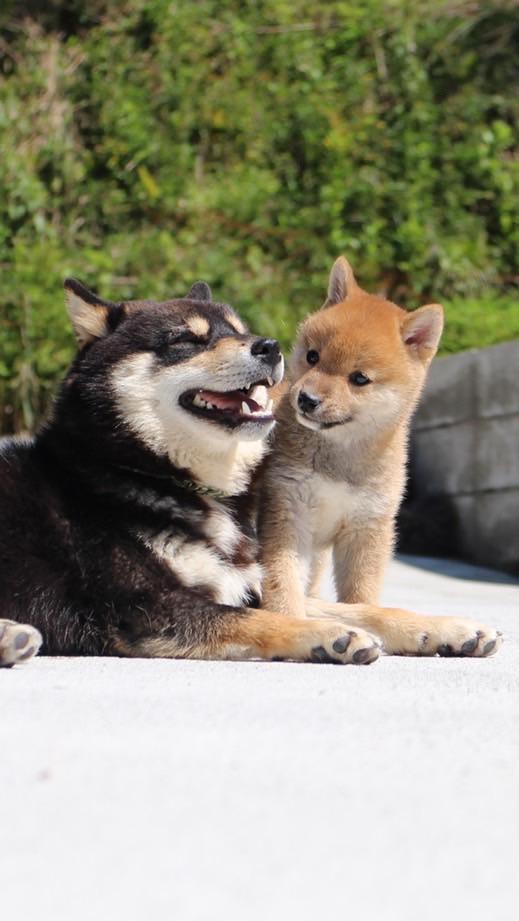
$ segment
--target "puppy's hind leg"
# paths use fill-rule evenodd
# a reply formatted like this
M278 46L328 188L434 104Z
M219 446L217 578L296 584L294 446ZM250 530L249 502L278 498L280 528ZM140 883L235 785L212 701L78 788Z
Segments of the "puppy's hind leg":
M8 620L0 619L0 667L10 667L18 663L26 662L38 653L42 642L42 636L34 627Z
M277 479L267 472L259 509L258 530L260 545L260 559L264 572L262 591L263 604L267 610L305 619L305 593L312 577L313 547L313 536L303 514L304 506L297 490L292 482L281 477Z
M337 537L333 551L334 565L334 577L339 601L348 604L364 603L378 605L384 577L391 554L393 543L393 528L391 520L377 522L376 527L368 527L349 531L345 530Z

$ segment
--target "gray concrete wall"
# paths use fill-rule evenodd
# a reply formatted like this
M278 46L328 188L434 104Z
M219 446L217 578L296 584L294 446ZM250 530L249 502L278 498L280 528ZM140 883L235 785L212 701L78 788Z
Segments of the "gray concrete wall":
M519 340L500 345L435 360L414 423L412 437L412 484L414 499L434 509L434 502L450 506L457 521L457 550L462 557L519 573Z

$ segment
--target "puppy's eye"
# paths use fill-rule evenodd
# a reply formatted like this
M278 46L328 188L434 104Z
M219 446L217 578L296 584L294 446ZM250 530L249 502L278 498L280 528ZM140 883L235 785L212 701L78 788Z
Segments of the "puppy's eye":
M367 385L371 382L370 378L362 371L354 371L349 376L349 381L354 385L360 387Z
M317 364L319 360L319 355L318 351L314 349L310 349L307 353L306 358L308 364L313 365Z

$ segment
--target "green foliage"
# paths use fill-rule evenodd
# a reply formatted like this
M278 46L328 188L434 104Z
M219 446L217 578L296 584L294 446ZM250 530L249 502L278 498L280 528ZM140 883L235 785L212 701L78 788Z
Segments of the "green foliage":
M31 429L72 352L72 340L62 303L62 279L74 274L109 298L180 295L200 276L212 285L215 295L232 303L258 331L277 335L287 347L299 319L322 302L329 266L341 251L349 257L362 283L413 307L426 300L448 301L445 350L488 344L518 334L511 284L517 281L519 252L517 126L519 111L516 66L519 36L514 0L441 0L436 4L398 0L300 0L197 0L76 0L23 3L10 0L0 20L0 429Z
M519 309L517 296L503 296L489 295L486 299L476 298L460 298L450 301L444 302L446 321L445 330L440 347L440 354L454 353L483 345L493 345L510 339L519 338Z

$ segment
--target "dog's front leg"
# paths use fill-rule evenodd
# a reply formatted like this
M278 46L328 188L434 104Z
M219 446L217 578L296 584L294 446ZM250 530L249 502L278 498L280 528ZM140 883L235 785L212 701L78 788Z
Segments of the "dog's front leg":
M362 630L345 630L342 624L324 619L307 620L265 610L249 610L246 616L229 625L230 632L223 648L221 657L234 658L233 650L246 649L248 657L252 656L272 660L291 660L335 664L371 664L379 657L379 645L372 636Z
M274 661L289 660L336 664L369 664L379 657L379 647L372 637L363 631L346 630L341 622L328 619L300 619L263 609L235 608L201 601L196 595L180 591L171 600L175 614L171 618L137 611L130 621L114 629L110 646L112 654L136 657L210 659L240 659L259 658ZM202 615L193 619L193 612L198 606Z
M335 582L339 601L345 604L354 604L361 603L378 605L386 569L392 553L394 537L393 519L387 519L375 522L369 527L345 529L338 535L334 544L333 554Z

